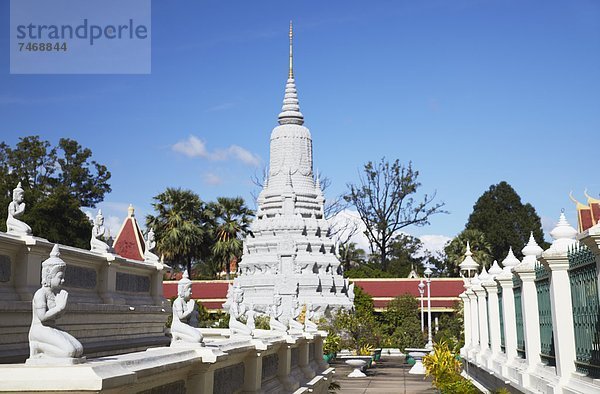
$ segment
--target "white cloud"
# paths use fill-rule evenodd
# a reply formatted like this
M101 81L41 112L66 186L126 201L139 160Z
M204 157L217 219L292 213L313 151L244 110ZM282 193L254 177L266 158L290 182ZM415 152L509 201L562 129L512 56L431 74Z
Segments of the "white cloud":
M209 157L204 141L192 135L191 134L187 140L180 141L173 145L172 149L176 152L181 153L189 157Z
M109 217L105 219L105 226L107 230L107 235L111 235L114 239L117 236L120 229L123 223L124 219L117 216L107 216Z
M199 157L214 161L224 161L233 158L247 165L258 167L260 164L261 160L259 156L250 152L244 148L237 145L232 145L224 149L218 149L212 152L207 149L204 141L194 135L190 135L187 139L178 142L172 146L172 150L176 152L181 153L189 157Z
M214 112L226 110L234 107L235 106L234 103L230 102L226 102L226 103L219 104L214 106L207 109L206 112Z
M370 245L368 239L364 234L366 227L362 221L357 211L346 209L340 212L329 220L333 236L336 242L345 241L349 236L350 242L356 243L357 247L362 249L369 253L370 249Z
M440 251L443 251L445 244L453 238L443 235L423 235L418 237L422 242L425 249L433 253Z
M234 157L246 164L256 167L260 166L260 157L237 145L233 145L229 147L229 151L233 157Z
M222 183L222 179L217 175L212 173L205 173L203 177L205 183L206 183L210 185L217 185Z

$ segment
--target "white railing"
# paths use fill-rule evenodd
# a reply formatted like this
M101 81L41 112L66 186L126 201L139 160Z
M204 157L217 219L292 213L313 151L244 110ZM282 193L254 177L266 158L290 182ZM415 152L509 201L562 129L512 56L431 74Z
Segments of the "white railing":
M484 272L472 279L465 278L465 292L460 295L464 305L465 346L461 350L467 373L491 390L507 385L526 393L600 393L600 379L576 372L576 353L568 254L569 249L579 242L586 245L596 256L597 272L600 276L600 226L596 226L577 236L578 241L561 227L560 223L552 234L554 241L551 247L542 253L533 240L523 249L523 261L507 261L502 272L491 275ZM552 336L554 351L553 363L545 363L541 356L541 335L538 296L536 288L536 264L542 264L549 273L549 294L552 318ZM524 340L524 351L517 352L517 330L521 330ZM516 316L519 311L522 315L522 326L518 326ZM515 285L519 286L520 297L515 298ZM502 334L506 345L503 350L500 344ZM501 305L498 300L500 290L502 294ZM505 332L501 333L501 318ZM590 346L599 347L599 343ZM598 297L597 293L589 296Z

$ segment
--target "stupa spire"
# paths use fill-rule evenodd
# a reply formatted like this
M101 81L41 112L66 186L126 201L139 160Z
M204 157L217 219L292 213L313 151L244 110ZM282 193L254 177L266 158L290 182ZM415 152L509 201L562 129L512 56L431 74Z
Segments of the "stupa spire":
M292 21L290 21L289 32L289 73L288 77L289 79L293 79L294 78L293 69L293 28Z
M298 98L293 71L293 28L292 23L290 20L289 41L289 68L288 79L286 85L282 109L279 115L279 124L295 124L302 125L304 122L303 116L300 111Z

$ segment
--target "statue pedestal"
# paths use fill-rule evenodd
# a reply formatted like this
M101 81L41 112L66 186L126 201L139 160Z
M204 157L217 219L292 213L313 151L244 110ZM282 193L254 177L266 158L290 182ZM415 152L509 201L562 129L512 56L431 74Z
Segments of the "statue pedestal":
M41 357L28 358L25 363L26 365L37 366L65 366L82 364L86 362L86 357L74 358L69 358L49 357L45 356Z

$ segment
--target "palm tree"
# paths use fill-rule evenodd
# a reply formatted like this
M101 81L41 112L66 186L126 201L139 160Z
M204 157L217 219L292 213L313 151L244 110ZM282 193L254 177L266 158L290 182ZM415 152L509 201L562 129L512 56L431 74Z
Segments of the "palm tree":
M348 242L339 246L338 252L340 261L343 265L344 271L346 271L352 267L352 265L356 265L364 263L366 259L366 252L362 249L357 247L357 244L353 242Z
M210 208L213 210L216 222L216 241L212 249L214 258L221 261L225 268L226 274L226 279L230 280L230 273L231 263L235 258L238 262L241 257L243 248L242 237L249 233L249 227L252 219L253 211L245 206L244 198L238 197L233 198L223 197L218 197L216 203L212 203Z
M446 255L448 274L450 276L460 276L459 265L465 258L467 240L469 242L471 250L473 254L473 259L483 267L489 268L492 262L492 251L491 244L487 241L483 232L475 229L465 229L445 246L444 250Z
M204 234L206 225L205 220L205 205L197 194L189 190L183 190L179 188L167 188L164 192L154 197L155 201L152 205L156 212L156 216L147 215L146 220L147 228L153 228L157 244L156 248L158 252L167 261L186 268L191 275L192 260L199 258L202 250L202 243L206 238Z

